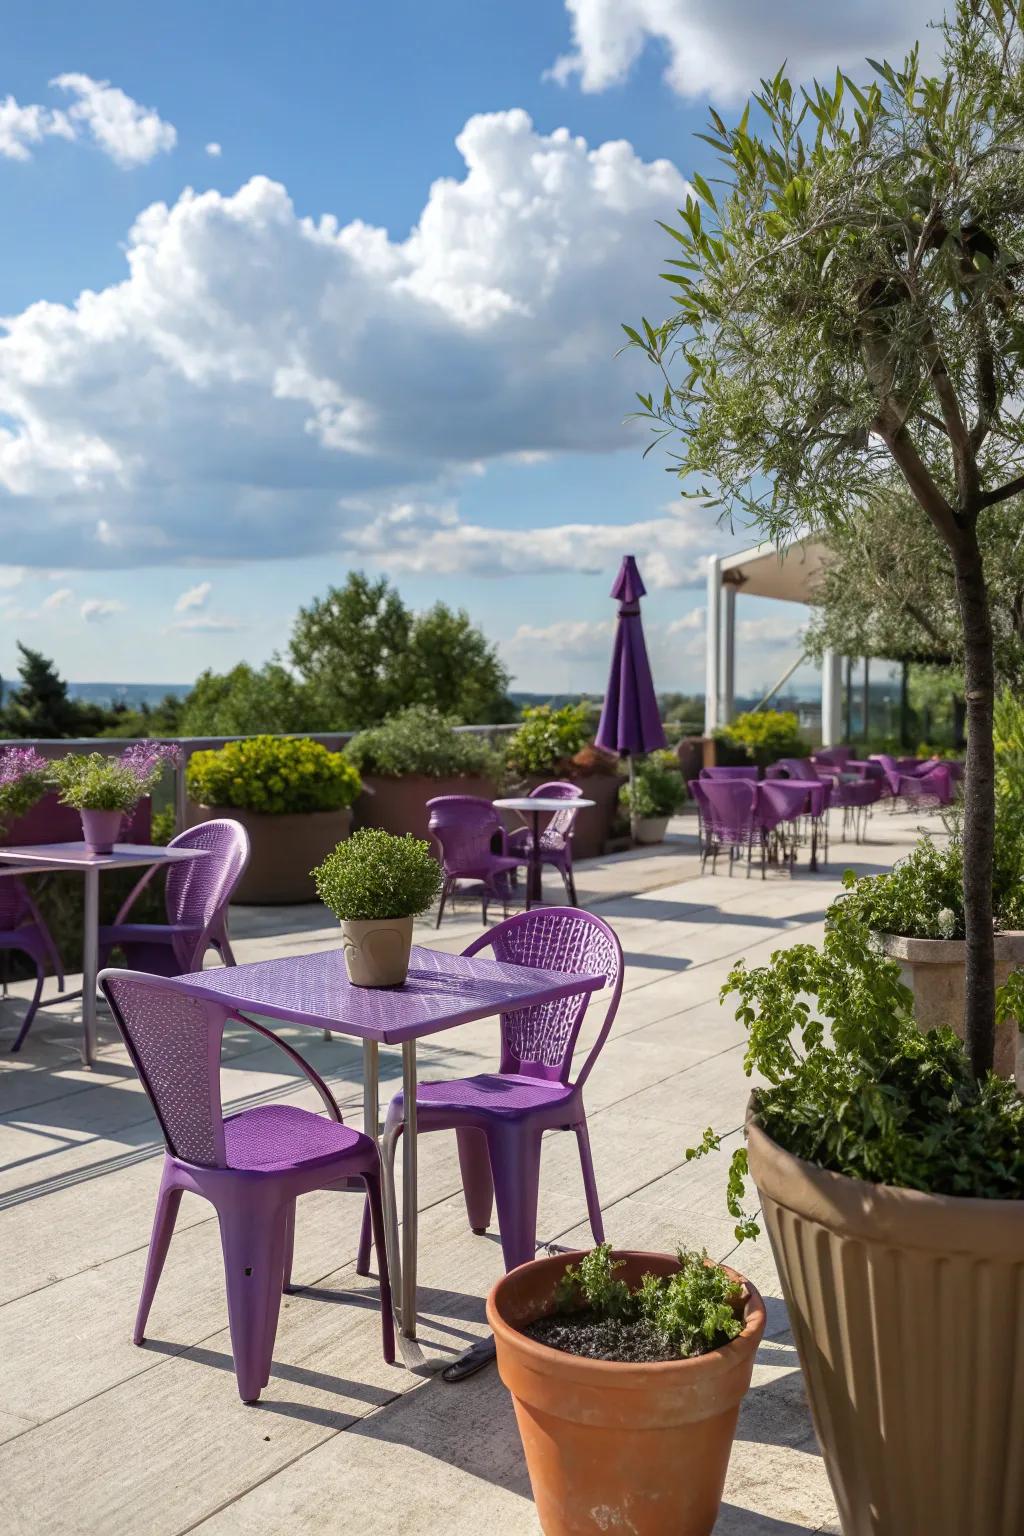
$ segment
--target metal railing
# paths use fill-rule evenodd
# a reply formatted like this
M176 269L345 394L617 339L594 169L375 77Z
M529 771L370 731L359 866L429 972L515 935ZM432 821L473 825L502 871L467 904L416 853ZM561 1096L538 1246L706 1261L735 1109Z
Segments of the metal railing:
M176 745L180 750L179 759L173 771L173 799L176 833L184 830L187 824L187 801L186 774L189 757L196 751L219 748L231 742L253 739L253 733L227 736L167 736L136 738L116 737L39 739L23 738L0 739L0 746L32 747L45 757L52 759L70 752L98 752L104 755L115 756L131 746L149 742ZM357 732L297 732L272 734L303 740L313 740L333 751L341 751ZM519 727L515 723L496 725L465 725L455 727L456 732L483 736L491 740L514 731Z

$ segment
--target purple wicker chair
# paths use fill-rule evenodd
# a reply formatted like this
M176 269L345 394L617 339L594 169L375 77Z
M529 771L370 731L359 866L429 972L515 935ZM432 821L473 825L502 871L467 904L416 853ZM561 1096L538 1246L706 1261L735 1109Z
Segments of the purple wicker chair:
M530 791L530 797L562 799L567 802L567 808L554 813L541 833L540 840L541 862L555 867L561 876L570 904L576 907L577 899L572 863L572 840L575 822L579 812L568 803L581 797L580 785L567 781L553 781L538 786ZM527 862L532 849L533 836L530 828L524 825L508 835L508 851Z
M946 806L955 798L954 776L945 763L937 760L902 759L904 763L913 762L913 768L902 767L891 754L874 754L871 760L880 765L892 800L892 811L896 810L898 801L902 800L907 810L913 806Z
M100 983L164 1134L166 1150L145 1276L132 1338L142 1346L149 1312L163 1267L183 1191L196 1194L212 1203L218 1218L223 1249L230 1333L239 1396L254 1403L269 1380L282 1291L290 1288L296 1197L316 1189L351 1189L366 1195L378 1258L384 1360L394 1361L394 1333L381 1201L379 1153L372 1139L344 1125L336 1102L322 1079L297 1052L266 1028L233 1014L227 1006L194 995L187 983L114 968L101 973ZM224 1117L221 1104L220 1063L224 1026L229 1019L256 1031L284 1051L314 1085L330 1118L288 1104L264 1105Z
M446 903L453 896L460 880L470 880L481 884L482 921L486 924L490 899L500 901L506 918L511 879L521 859L507 855L505 826L490 801L469 795L438 796L427 802L429 831L439 847L444 878L438 909L436 926L440 927Z
M615 933L604 921L579 908L537 908L517 914L478 939L463 952L471 956L487 946L499 962L604 976L611 995L598 1034L575 1080L570 1079L573 1053L588 1001L577 997L501 1015L501 1057L497 1071L463 1079L419 1084L416 1098L417 1132L455 1129L469 1223L475 1234L485 1232L495 1203L505 1266L509 1270L534 1257L542 1133L556 1129L576 1133L590 1223L595 1243L604 1242L604 1230L594 1174L582 1093L586 1080L606 1040L618 1008L623 982L623 953ZM384 1133L384 1155L391 1165L404 1122L404 1097L398 1093L389 1106ZM370 1230L365 1211L358 1271L367 1272Z
M688 786L698 805L701 818L701 873L705 870L707 859L712 858L712 873L716 872L718 853L728 849L730 876L737 855L746 849L749 869L755 837L758 833L757 811L759 786L750 776L724 778L703 778L691 781ZM764 874L764 857L762 848L762 878Z
M717 780L721 781L740 780L758 781L761 776L759 766L752 764L751 765L708 767L701 768L699 776L701 780Z
M99 963L105 966L115 946L124 953L129 969L167 976L185 974L202 969L207 948L214 947L225 965L235 964L228 936L228 911L231 897L241 878L249 858L249 839L243 827L231 819L204 822L177 835L168 846L208 850L204 857L168 865L165 895L167 924L133 923L127 920L131 908L157 871L153 866L136 884L112 923L99 929Z
M39 1006L48 962L57 976L59 990L64 991L64 975L61 957L48 927L27 887L16 877L0 878L0 951L19 951L28 955L35 965L36 975L35 989L19 1031L11 1048L15 1053L19 1050L33 1022ZM3 985L3 996L7 994L6 973Z
M829 772L845 772L849 763L855 756L855 749L851 746L834 746L820 749L813 756L812 760L816 768Z

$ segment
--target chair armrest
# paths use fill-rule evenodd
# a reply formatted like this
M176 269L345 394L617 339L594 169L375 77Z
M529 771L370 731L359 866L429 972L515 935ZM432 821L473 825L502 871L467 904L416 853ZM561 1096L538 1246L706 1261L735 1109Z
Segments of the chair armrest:
M270 1029L240 1014L234 1013L230 1016L236 1021L259 1033L284 1052L301 1070L317 1091L330 1117L338 1123L342 1123L342 1114L332 1093L322 1078L298 1052Z

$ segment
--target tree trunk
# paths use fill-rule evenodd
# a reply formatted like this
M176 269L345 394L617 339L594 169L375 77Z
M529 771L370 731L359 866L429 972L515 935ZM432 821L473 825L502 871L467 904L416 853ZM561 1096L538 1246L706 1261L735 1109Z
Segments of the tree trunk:
M993 1065L995 1014L995 989L992 892L995 819L995 766L993 736L994 675L993 638L982 560L974 525L960 533L953 551L957 594L964 634L967 741L963 829L965 922L966 926L965 1039L974 1075L983 1076Z

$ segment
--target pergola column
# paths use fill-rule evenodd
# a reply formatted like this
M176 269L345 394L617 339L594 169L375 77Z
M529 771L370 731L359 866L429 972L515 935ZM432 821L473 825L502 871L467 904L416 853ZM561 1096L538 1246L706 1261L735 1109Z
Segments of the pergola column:
M822 659L821 718L822 746L827 747L841 745L842 738L842 657L831 649L825 649Z
M735 685L735 613L736 589L734 585L726 583L722 589L722 637L721 646L719 724L726 725L732 720L734 713Z
M708 559L707 574L705 712L704 734L710 738L719 725L720 687L721 614L722 608L721 557L713 556Z

